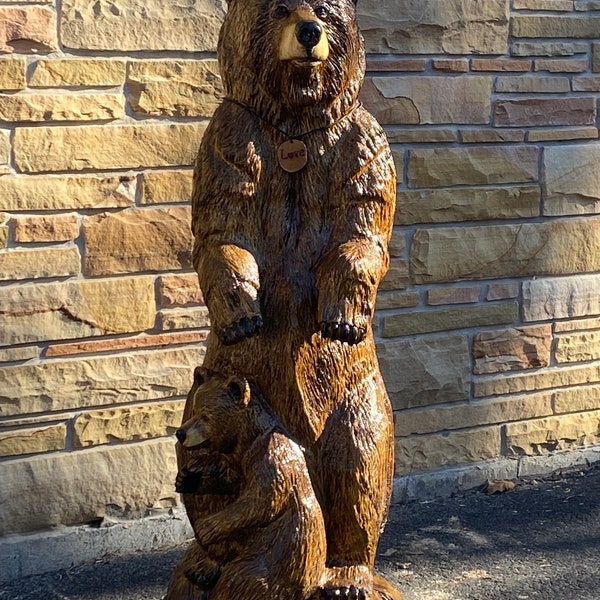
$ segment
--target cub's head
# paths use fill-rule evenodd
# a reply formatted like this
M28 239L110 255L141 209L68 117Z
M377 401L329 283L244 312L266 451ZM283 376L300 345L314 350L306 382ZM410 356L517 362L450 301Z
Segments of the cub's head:
M364 75L365 62L363 42L356 23L355 0L228 0L229 9L221 33L219 44L219 57L226 93L234 99L245 104L272 122L289 117L301 110L318 109L315 114L329 111L334 119L342 115L355 103Z
M183 447L189 450L200 450L204 448L228 454L235 448L239 438L246 430L247 414L251 393L248 381L242 378L228 377L197 366L194 373L194 384L191 392L192 410L192 417L182 425L176 433L176 437Z

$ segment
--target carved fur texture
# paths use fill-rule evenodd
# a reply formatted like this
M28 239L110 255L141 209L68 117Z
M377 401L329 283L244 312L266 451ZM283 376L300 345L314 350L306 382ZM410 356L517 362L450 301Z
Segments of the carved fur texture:
M389 265L388 244L393 224L396 184L392 155L381 127L357 100L365 69L364 51L352 0L231 0L219 43L219 60L227 97L215 114L203 138L194 175L193 203L194 262L212 323L204 365L209 370L251 378L263 392L269 406L288 432L307 449L307 462L315 492L323 511L327 541L327 563L332 577L323 589L347 591L353 576L359 578L357 597L389 598L374 590L372 573L379 537L387 515L393 470L393 431L391 407L379 370L371 327L377 288ZM278 163L277 148L288 139L299 139L306 145L307 164L296 173L286 172ZM298 39L290 41L291 26ZM300 32L298 24L312 23Z

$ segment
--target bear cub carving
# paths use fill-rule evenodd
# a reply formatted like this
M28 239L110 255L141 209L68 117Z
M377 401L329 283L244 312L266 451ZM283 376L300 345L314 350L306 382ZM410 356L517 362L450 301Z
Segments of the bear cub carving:
M223 465L237 467L240 477L237 495L216 511L198 515L192 522L197 543L189 553L186 576L199 589L209 590L208 594L195 596L212 600L230 600L243 588L246 600L306 600L316 596L325 573L325 533L323 517L309 478L303 450L286 432L271 412L258 389L245 378L229 377L197 367L195 377L191 416L176 433L179 443L190 453L197 453L199 457L221 455L227 460L216 465L204 464L204 468L196 471L182 465L176 482L187 492L217 494L221 492L218 481L225 471ZM223 493L231 492L231 482L226 482ZM227 548L227 555L223 557L223 547Z

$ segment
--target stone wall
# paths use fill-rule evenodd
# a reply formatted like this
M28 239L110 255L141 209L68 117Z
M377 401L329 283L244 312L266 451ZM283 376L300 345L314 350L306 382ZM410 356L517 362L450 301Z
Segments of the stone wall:
M215 60L216 39L225 8L224 0L161 1L157 0L0 0L0 473L0 535L94 521L104 517L137 517L177 505L173 433L178 425L193 366L201 361L209 322L190 262L189 202L192 162L206 123L223 94ZM380 359L396 415L397 475L490 460L538 456L600 442L600 153L597 106L600 90L600 18L599 2L563 0L358 0L369 59L363 101L386 127L399 169L398 205L390 271L380 291L376 321Z

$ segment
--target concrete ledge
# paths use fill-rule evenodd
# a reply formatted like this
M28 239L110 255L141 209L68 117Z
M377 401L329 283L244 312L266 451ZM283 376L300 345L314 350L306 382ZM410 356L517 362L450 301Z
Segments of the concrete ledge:
M33 533L10 535L0 538L0 585L19 578L70 568L108 556L122 556L175 546L194 536L184 510L176 509L167 513L131 521L110 521L105 519L99 527L85 526L67 527ZM600 461L600 444L572 451L555 453L536 457L522 457L518 459L497 459L466 465L415 474L395 479L394 483L392 504L400 504L409 501L446 497L484 484L488 478L509 479L547 476L557 472L586 468Z
M85 526L67 527L34 533L9 535L0 539L0 584L9 582L18 578L66 569L99 559L108 555L123 556L139 552L171 547L193 537L193 533L184 510L178 509L170 514L150 517L133 521L112 522L105 520L100 527Z
M431 471L416 473L394 479L392 504L416 500L427 500L444 497L483 485L489 479L507 479L512 480L529 477L543 477L558 472L589 467L600 460L600 444L578 449L538 456L525 456L513 459L502 458L453 467L446 467Z

